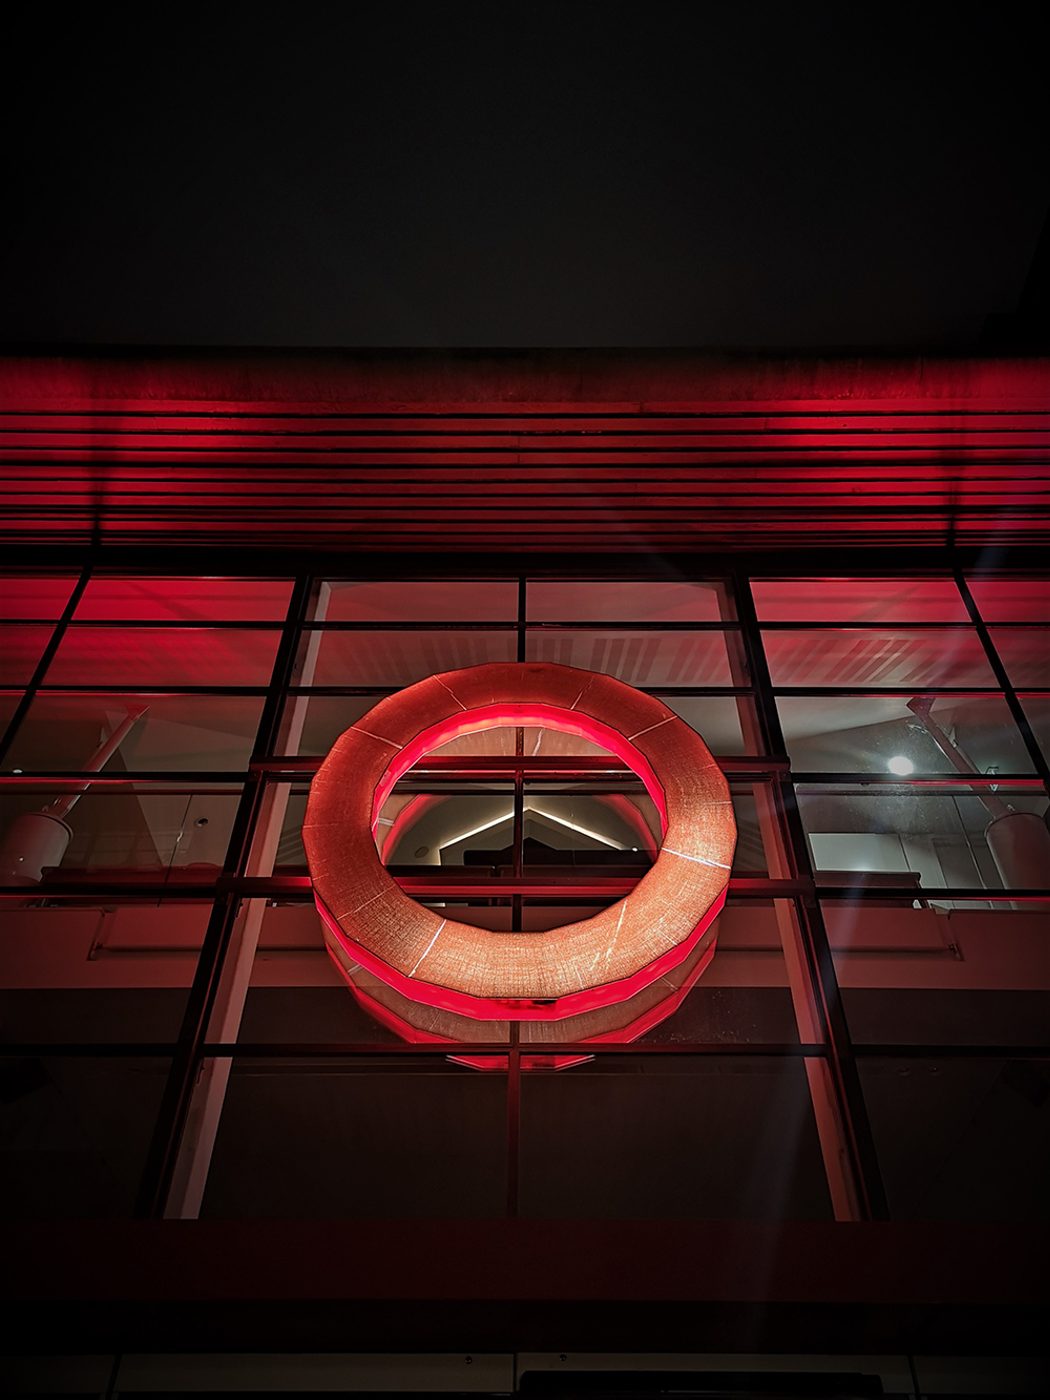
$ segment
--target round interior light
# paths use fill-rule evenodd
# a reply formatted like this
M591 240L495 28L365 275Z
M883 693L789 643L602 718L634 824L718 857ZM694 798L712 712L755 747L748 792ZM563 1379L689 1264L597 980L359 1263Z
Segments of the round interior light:
M914 764L912 760L906 756L902 755L895 755L888 760L887 767L890 772L898 776L907 776L914 772Z

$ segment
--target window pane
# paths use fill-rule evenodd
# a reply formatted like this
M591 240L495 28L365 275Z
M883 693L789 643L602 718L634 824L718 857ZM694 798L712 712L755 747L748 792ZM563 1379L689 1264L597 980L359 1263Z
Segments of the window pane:
M792 965L796 967L802 944L798 924L790 901L735 900L730 896L715 925L717 940L713 958L689 990L679 1009L641 1038L645 1044L781 1043L819 1042L822 1038L816 1017L807 1013L807 1002L800 984L790 985L785 947L792 953Z
M211 903L153 900L149 903L86 904L61 901L3 910L4 933L0 943L0 1011L6 1040L16 1042L87 1043L174 1042L178 1035L212 907Z
M762 640L774 686L910 687L953 686L995 687L994 676L977 635L969 630L840 630L764 632Z
M214 788L113 783L91 786L79 793L76 784L54 787L20 785L0 790L0 829L3 833L3 858L9 879L34 883L42 878L75 879L89 873L93 878L112 880L144 875L159 878L175 868L191 871L194 879L211 880L221 871L240 794L240 787Z
M52 633L52 627L22 626L0 627L0 684L7 686L20 686L28 684Z
M11 692L9 693L0 693L0 742L4 739L8 727L22 698L22 692ZM9 762L8 766L12 766Z
M555 631L531 630L526 641L527 660L552 662L612 675L636 687L683 686L731 686L745 683L737 636L714 632L676 632L568 629Z
M678 714L699 733L714 754L728 756L762 751L752 702L745 697L689 696L667 691L659 695L669 709ZM282 742L281 752L305 754L326 754L338 736L356 722L379 701L381 694L362 696L292 696L286 701L284 733L292 737L295 746ZM546 731L540 753L548 752L556 737L553 731ZM574 752L589 753L595 747L573 738ZM469 737L481 741L484 735ZM526 743L526 752L531 752L531 745Z
M1050 629L1010 629L996 628L991 631L992 640L1014 686L1050 687Z
M867 896L860 898L823 900L824 918L852 1040L860 1044L1041 1045L1046 1043L1050 1026L1050 902L1017 904L957 901L951 906L894 902Z
M544 932L589 919L618 902L611 894L603 899L594 893L588 896L523 896L520 928L527 932ZM458 898L446 900L428 899L419 901L427 907L440 911L442 915L476 927L500 933L514 930L516 926L511 896L490 899L472 898ZM528 1041L545 1042L550 1038L543 1028L548 1022L521 1023L522 1044ZM532 874L541 874L537 869Z
M916 696L916 710L912 710L906 697L867 695L843 697L811 696L780 696L777 705L789 755L795 770L808 771L888 773L910 764L905 773L955 773L955 764L932 735L941 730L946 744L954 744L961 757L973 763L980 772L1024 773L1032 770L1033 765L1005 700L996 696ZM927 714L937 729L925 727L921 718Z
M35 576L0 576L0 619L57 619L61 615L76 582L76 576L55 577Z
M780 839L770 823L774 818L767 820L763 814L772 813L774 809L769 797L769 791L764 784L750 784L734 781L731 786L731 794L737 827L737 841L732 870L733 876L764 876L779 868L772 846Z
M491 662L515 660L516 642L514 631L502 631L369 631L365 632L341 631L306 634L301 645L297 683L302 685L403 686L437 673Z
M1023 696L1022 701L1023 709L1037 741L1045 757L1050 760L1050 696Z
M36 696L17 734L7 764L29 770L78 771L234 771L247 767L263 707L263 698L248 696L186 695L59 694L43 692ZM97 769L98 755L120 735L119 744Z
M752 701L744 697L675 696L672 692L659 695L664 703L698 732L714 755L725 756L762 753L763 747Z
M230 984L238 974L241 957L251 957L251 972L242 1002L223 987L216 1001L209 1033L210 1041L291 1044L369 1044L400 1043L399 1037L362 1009L327 952L320 917L312 901L279 903L261 899L245 901L242 918L235 926L223 976Z
M224 976L229 986L220 988L208 1035L211 1041L265 1044L368 1045L401 1044L403 1039L363 1008L333 962L325 944L320 917L312 901L292 903L258 899L245 901L243 917L234 928ZM510 909L498 911L489 900L482 906L444 900L433 903L442 916L483 927L511 928ZM460 1041L504 1041L506 1024L460 1019L455 1034L428 1019L438 1013L427 1007L414 1007L422 1025ZM359 969L356 975L370 997L381 998L386 989L375 978ZM250 958L250 976L247 987L238 992L233 986L243 973L242 958ZM405 1003L394 996L385 1003L397 1015ZM502 912L506 915L502 924L488 916Z
M814 1017L807 1013L803 990L789 985L785 947L789 940L796 960L802 944L789 901L729 900L716 923L717 941L712 958L699 972L691 959L662 978L651 998L646 992L608 1013L608 1027L630 1028L623 1038L652 1044L779 1043L817 1042L822 1038ZM527 930L544 930L593 916L615 900L596 902L524 899L521 926ZM499 932L513 927L509 899L504 907L481 907L480 902L441 905L442 915ZM521 1024L521 1043L541 1042L550 1037L542 1022ZM596 1032L575 1029L571 1018L558 1029L582 1037ZM644 1021L652 1016L652 1028L646 1031Z
M547 581L529 580L527 587L527 611L530 621L607 621L618 622L725 621L734 617L725 585L717 582L618 580L583 582L572 580Z
M587 758L603 758L608 760L608 768L622 772L623 764L602 746L579 736L548 727L524 726L523 731L523 752L526 758L570 759ZM426 758L483 757L497 756L510 758L514 756L516 745L516 729L512 726L505 725L468 734L447 741L435 748Z
M81 628L69 627L45 678L48 685L101 685L150 687L172 685L225 686L260 686L269 684L280 633L276 631L213 630L205 628Z
M392 1061L235 1061L230 1075L201 1214L209 1218L368 1218L489 1217L503 1214L506 1194L506 1116L504 1076L451 1065L440 1058L398 1058Z
M516 620L518 586L515 580L484 580L463 581L434 580L406 582L333 580L323 584L319 604L319 615L329 621L390 622L466 621L512 621Z
M1050 579L992 579L971 576L968 581L971 592L984 619L989 622L1010 621L1050 623Z
M380 696L312 696L295 695L287 697L277 749L281 753L295 755L326 755L338 737L366 714L377 702Z
M523 731L523 749L526 756L554 758L604 757L609 759L610 768L621 768L621 763L603 746L575 735L549 728L525 727ZM462 752L470 752L470 748L459 748L459 745L479 744L478 753L513 754L515 729L501 728L467 736L462 740L454 740L434 752L440 754Z
M534 874L542 870L596 869L639 879L655 860L659 839L659 816L651 799L642 791L635 793L587 791L587 783L578 785L584 791L554 790L543 784L526 782L524 802L524 861Z
M1011 1220L1044 1221L1050 1218L1050 1199L1045 1186L1050 1173L1050 1068L1045 1061L1019 1059L931 1058L861 1060L860 1075L892 1216L899 1219Z
M525 782L525 865L539 867L607 867L640 877L652 863L659 845L659 818L654 804L640 786L621 783L605 792L584 781L560 784ZM738 835L732 874L737 875L767 875L770 861L767 844L777 838L760 820L759 790L763 785L734 781L731 790ZM493 834L501 840L506 832L501 828Z
M970 619L953 580L857 579L835 579L752 580L752 588L758 617L761 621L812 622L965 622Z
M976 790L961 784L937 791L926 787L891 786L878 788L806 785L798 788L798 801L819 883L830 885L847 881L850 874L864 873L866 883L934 891L939 888L1040 888L1050 883L1050 833L1045 826L1046 797L1028 791Z
M183 578L161 577L120 578L93 577L89 582L74 615L76 621L95 620L126 620L188 623L269 621L282 623L287 612L293 584L290 579Z
M636 1058L604 1055L589 1064L555 1074L524 1074L521 1104L521 1213L537 1217L618 1218L797 1219L828 1218L831 1210L803 1062L750 1056L738 1059L696 1056Z
M47 1056L0 1061L4 1092L0 1097L0 1131L5 1147L0 1153L0 1195L7 1218L30 1219L129 1217L132 1212L169 1068L167 1059Z
M450 868L469 870L480 878L494 877L498 868L513 864L513 784L491 784L452 793L437 791L395 792L382 807L377 835L385 865L419 868L420 874Z
M435 790L395 791L381 809L378 832L384 863L439 874L442 868L469 869L480 879L491 878L493 865L503 863L487 859L509 844L513 825L513 788L510 782L472 784L469 793L460 786L451 794L435 784ZM310 788L305 784L274 783L267 789L270 802L258 827L253 852L253 874L306 872L306 859L301 833ZM275 845L273 832L279 832Z
M513 864L513 787L507 782L459 781L452 793L437 780L422 780L406 793L401 786L387 801L380 814L380 835L385 864L423 870L467 869L484 879L508 874ZM658 846L659 820L651 799L642 790L623 792L624 783L599 791L585 781L569 784L525 783L524 858L527 868L601 868L639 878L653 862ZM770 867L769 843L777 837L763 826L757 795L762 785L735 781L731 790L738 835L733 871L734 875L766 875ZM307 785L274 784L272 790L283 794L275 859L282 874L305 870L301 831L308 795ZM258 850L266 837L261 826Z
M381 1044L398 1038L360 1007L326 952L320 920L313 903L274 903L250 900L259 927L242 1016L225 1017L225 998L220 994L209 1038L260 1043ZM783 940L799 941L789 902L730 901L717 920L717 948L711 961L671 1014L643 1037L653 1043L791 1043L801 1039L795 1002L802 991L790 988ZM511 900L457 900L421 900L443 917L498 932L513 928ZM613 901L523 899L522 928L541 930L588 918ZM238 924L227 963L228 976L235 965L247 926ZM488 1023L478 1023L475 1035L456 1034L465 1041L498 1039ZM524 1039L545 1039L543 1023L521 1027ZM804 1021L806 1041L820 1039L809 1020ZM673 973L668 983L668 994L684 986Z

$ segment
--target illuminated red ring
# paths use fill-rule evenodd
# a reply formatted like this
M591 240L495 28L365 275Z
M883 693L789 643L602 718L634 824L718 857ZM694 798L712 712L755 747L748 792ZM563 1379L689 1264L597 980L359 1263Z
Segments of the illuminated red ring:
M701 737L661 702L605 675L550 664L504 663L476 667L429 678L381 701L337 740L313 781L302 832L318 907L328 932L350 962L357 962L406 997L476 1019L556 1020L624 1000L679 965L708 933L724 901L737 833L727 784ZM493 932L442 918L403 894L382 863L373 837L380 810L397 781L423 756L456 736L505 725L554 728L586 738L608 749L639 775L660 812L664 839L656 862L625 899L589 919L540 933Z

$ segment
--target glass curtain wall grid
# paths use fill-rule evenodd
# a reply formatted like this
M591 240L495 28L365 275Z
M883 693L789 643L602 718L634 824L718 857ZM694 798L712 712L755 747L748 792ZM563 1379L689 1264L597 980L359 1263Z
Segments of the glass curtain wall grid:
M1046 828L1050 749L1050 580L992 573L773 578L736 568L698 577L356 579L243 571L229 578L123 574L101 562L78 573L55 570L2 579L0 838L3 852L0 1022L7 1199L21 1215L419 1215L794 1218L1045 1217L1050 1148L1050 837ZM309 781L334 739L383 696L437 671L510 660L555 662L608 673L658 696L704 736L730 780L740 837L714 960L666 1019L627 1043L545 1044L541 1025L480 1026L466 1049L462 1041L406 1041L359 1006L326 957L299 834ZM592 913L628 893L656 855L659 828L635 775L583 740L521 728L466 737L423 759L397 786L388 818L399 836L383 857L406 893L490 929L545 929ZM580 1062L559 1072L528 1068L556 1053Z

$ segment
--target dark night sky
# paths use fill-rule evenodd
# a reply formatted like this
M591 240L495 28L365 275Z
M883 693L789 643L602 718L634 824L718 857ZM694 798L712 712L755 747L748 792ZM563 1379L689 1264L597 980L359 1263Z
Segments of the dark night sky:
M481 4L447 2L423 7L299 6L276 12L245 6L91 13L90 22L52 11L8 58L5 191L0 342L397 346L963 346L976 340L986 315L1015 310L1048 204L1045 51L1033 32L1035 6L677 4Z

